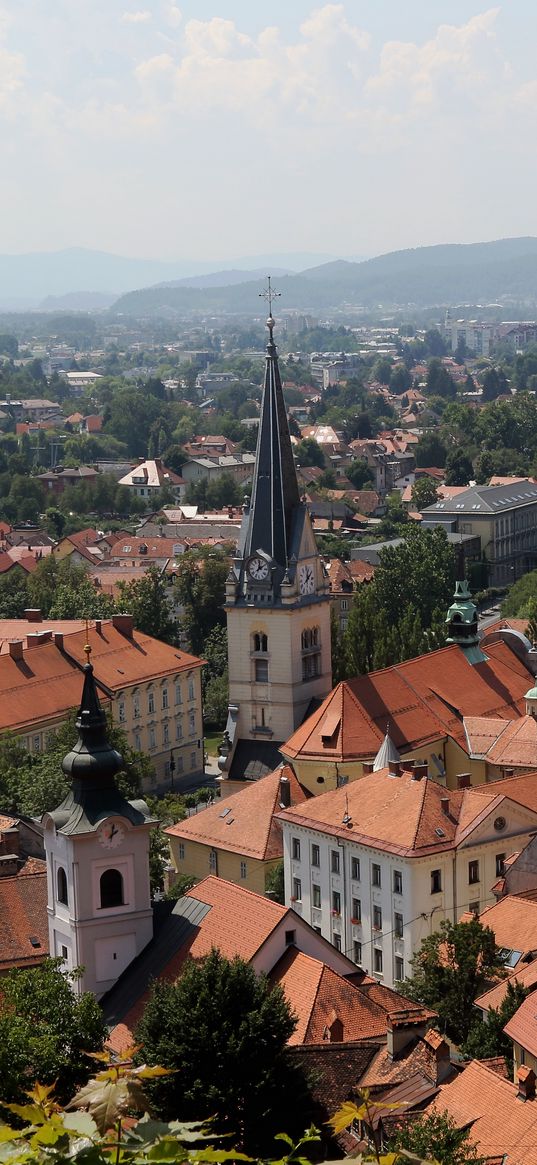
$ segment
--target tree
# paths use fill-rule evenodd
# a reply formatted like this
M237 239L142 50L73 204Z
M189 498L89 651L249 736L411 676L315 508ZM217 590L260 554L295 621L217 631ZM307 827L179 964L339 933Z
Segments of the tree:
M302 467L318 467L324 470L325 464L325 458L321 447L314 438L308 437L299 442L295 448L296 461Z
M360 490L371 487L374 481L374 472L364 459L355 459L346 469L346 475L351 482L355 489Z
M446 459L446 467L445 481L446 485L455 486L467 486L473 477L473 468L472 461L463 449L456 449L449 452Z
M406 392L412 386L412 378L410 373L404 364L401 364L392 370L390 377L389 386L392 393L399 396Z
M440 359L434 358L429 361L426 383L426 393L430 396L438 396L442 398L454 399L456 395L456 386L451 376Z
M0 619L15 619L22 618L25 610L29 607L27 577L24 571L20 567L16 566L8 572L0 577Z
M178 626L172 612L172 606L168 596L167 581L156 565L151 564L141 579L128 583L120 582L118 586L119 596L119 604L124 611L132 614L135 628L144 634L149 635L173 646L178 646Z
M411 492L412 500L419 513L438 500L438 490L435 482L432 478L426 477L417 478L413 484Z
M413 977L405 982L403 994L438 1011L441 1030L458 1046L464 1043L474 1022L473 1001L481 994L492 974L500 969L496 952L494 932L474 918L468 922L453 923L448 920L442 921L438 930L426 938L412 960Z
M182 629L194 654L199 655L203 653L205 642L209 634L217 625L224 626L225 618L223 607L225 596L225 582L229 568L224 556L216 552L200 562L198 556L186 551L180 559L177 570L176 590L184 612L181 622Z
M463 1056L472 1059L482 1059L501 1056L505 1057L510 1074L513 1066L513 1047L512 1042L504 1032L505 1027L527 996L527 992L521 983L507 982L505 995L499 1007L489 1009L486 1022L481 1018L476 1018L461 1049Z
M277 902L283 905L285 901L284 866L283 859L275 864L267 874L265 880L265 894Z
M502 606L502 615L509 617L533 617L537 604L537 569L525 574L511 586Z
M61 967L61 959L48 959L36 967L12 970L2 978L2 990L0 998L0 1095L3 1101L23 1101L25 1090L37 1080L44 1085L56 1082L59 1098L67 1101L77 1086L86 1080L91 1067L87 1053L101 1050L106 1034L106 1028L101 1010L91 992L76 997L71 987L77 977L76 972L67 974Z
M79 580L61 582L57 587L53 603L48 612L48 616L52 619L64 619L85 618L90 619L111 617L115 610L115 603L111 597L98 591L90 579L84 573L84 577Z
M482 385L482 401L485 402L493 401L499 396L509 391L509 387L505 375L501 369L492 367L487 369L484 375Z
M459 1128L447 1111L443 1113L432 1113L404 1123L401 1128L391 1140L389 1146L390 1150L404 1149L415 1154L420 1158L431 1155L439 1165L485 1165L485 1158L478 1155L477 1148L471 1139L471 1128L467 1127Z
M289 1096L293 1095L293 1107L300 1107L290 1066L286 1054L286 1044L297 1025L281 988L270 984L265 976L257 974L251 965L238 957L230 961L214 949L202 962L187 962L177 983L156 981L136 1033L136 1040L143 1045L144 1057L150 1064L164 1063L177 1073L156 1082L150 1087L154 1105L160 1116L184 1119L204 1119L214 1115L215 1130L238 1138L241 1147L247 1151L256 1151L267 1144L284 1111L289 1112Z
M415 457L417 466L425 468L432 467L444 467L447 453L446 446L437 431L431 431L424 434L420 439L416 447Z
M424 338L424 342L427 352L433 357L440 357L446 355L447 351L447 347L444 339L438 328L432 328L426 331Z

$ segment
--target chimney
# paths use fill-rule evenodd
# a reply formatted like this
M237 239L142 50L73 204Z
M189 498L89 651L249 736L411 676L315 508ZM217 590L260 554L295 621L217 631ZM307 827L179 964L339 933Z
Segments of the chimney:
M54 643L60 651L63 651L64 645L64 634L56 631L53 635L53 639Z
M451 1063L449 1046L440 1034L440 1033L430 1028L424 1036L424 1042L430 1049L436 1065L436 1084L440 1083L451 1073Z
M504 773L505 779L508 779L514 777L516 771L512 768L507 768Z
M95 622L95 630L97 634L101 634L102 621L100 619L96 619Z
M39 623L42 622L42 614L40 608L30 608L24 610L24 617L27 621Z
M129 638L133 639L133 616L130 614L114 614L112 617L112 626L122 634Z
M48 630L41 631L28 633L27 638L27 648L38 646L44 643L51 641L52 637L52 631Z
M427 1019L421 1009L408 1009L390 1013L387 1018L387 1049L389 1057L393 1060L413 1041L424 1036L427 1028Z
M362 775L367 775L373 772L373 761L367 761L362 763Z
M291 798L290 781L288 777L282 775L280 778L279 795L279 800L280 808L289 808L291 804Z
M428 776L428 761L416 760L414 762L412 779L418 781Z
M440 802L443 815L449 816L449 810L450 804L449 797L441 797Z
M471 787L471 773L461 773L457 775L457 785L458 789L466 789Z
M388 766L389 772L390 777L397 777L401 776L402 766L401 762L394 761L390 761Z
M524 1065L518 1069L516 1081L517 1085L517 1098L524 1101L535 1099L536 1089L536 1079L534 1070Z
M19 869L19 864L18 855L12 853L0 855L0 878L13 876L17 874Z
M17 640L9 643L8 647L9 649L9 654L12 659L18 661L23 661L24 641L22 640Z

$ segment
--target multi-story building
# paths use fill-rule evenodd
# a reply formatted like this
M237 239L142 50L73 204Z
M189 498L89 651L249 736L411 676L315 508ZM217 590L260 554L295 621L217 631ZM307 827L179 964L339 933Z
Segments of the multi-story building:
M185 785L203 773L204 759L201 690L201 660L135 630L131 615L114 615L111 620L96 620L90 625L89 636L96 681L115 720L125 733L132 748L148 754L155 770L147 791ZM28 634L25 622L22 634L28 637L26 651L22 639L10 642L8 653L0 655L0 731L9 731L20 737L29 753L41 752L46 746L48 735L64 722L77 699L77 678L85 661L86 630L80 630L80 621L74 621L73 632L64 622L62 631L43 630ZM9 621L10 637L14 634L14 621Z
M364 775L360 781L318 796L279 814L283 829L286 902L307 922L361 967L389 986L411 974L411 960L426 936L436 929L444 918L456 922L465 910L476 914L494 899L492 890L509 852L526 844L537 825L537 809L530 778L522 777L510 781L508 791L503 793L503 782L449 793L428 775L426 763L407 767L395 761L385 769Z
M489 486L474 486L453 498L442 499L423 511L423 524L425 528L441 525L449 531L480 537L482 559L489 565L489 585L506 586L537 566L537 484L529 480L520 480L507 485Z

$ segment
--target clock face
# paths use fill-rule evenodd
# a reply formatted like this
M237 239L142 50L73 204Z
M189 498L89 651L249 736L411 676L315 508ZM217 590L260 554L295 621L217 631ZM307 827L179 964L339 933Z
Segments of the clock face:
M301 594L305 595L313 593L315 586L315 580L313 566L306 564L299 567L299 588Z
M121 844L125 837L125 830L121 825L111 822L106 822L98 829L98 837L99 843L103 848L110 849L114 849Z
M256 581L263 581L267 579L269 574L269 565L267 561L259 557L253 557L248 564L248 571L251 577Z

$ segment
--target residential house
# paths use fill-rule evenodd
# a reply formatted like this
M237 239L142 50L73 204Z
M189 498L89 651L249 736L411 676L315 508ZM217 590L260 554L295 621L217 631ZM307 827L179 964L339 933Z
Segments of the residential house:
M302 917L363 968L390 987L410 974L410 960L426 936L445 918L456 920L464 910L477 913L494 898L490 887L501 872L508 848L524 846L537 826L537 798L531 777L522 777L512 781L449 792L428 776L426 764L406 767L394 761L389 766L281 812L278 817L283 827L286 902ZM486 912L485 916L500 908L501 902Z
M172 865L177 875L190 875L199 880L211 873L261 894L265 893L268 875L283 860L283 846L281 826L274 816L281 808L304 800L308 795L301 787L290 766L283 766L261 780L249 784L239 791L194 815L167 828L165 832L169 838Z
M119 485L126 487L136 496L148 502L164 488L168 488L179 502L182 498L186 487L184 479L170 469L164 466L160 457L140 462L119 479Z
M232 476L238 482L245 482L251 480L255 463L255 454L246 452L212 457L205 455L192 458L184 463L182 469L182 476L187 484L194 483L204 479L209 481L216 480L224 474Z
M79 484L94 485L99 475L99 471L90 466L65 467L59 465L54 468L37 475L37 479L41 484L47 496L61 496L68 487Z
M537 1165L537 1103L535 1095L535 1074L528 1068L519 1069L517 1081L513 1084L487 1063L473 1060L450 1082L442 1084L426 1113L446 1113L453 1121L458 1129L470 1129L470 1141L476 1144L478 1153L488 1165Z

